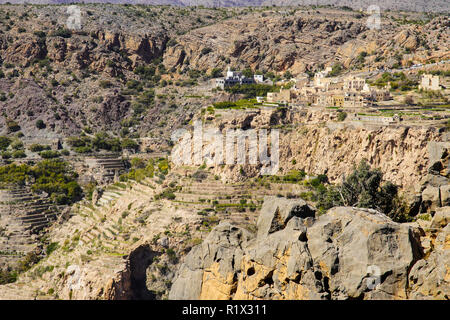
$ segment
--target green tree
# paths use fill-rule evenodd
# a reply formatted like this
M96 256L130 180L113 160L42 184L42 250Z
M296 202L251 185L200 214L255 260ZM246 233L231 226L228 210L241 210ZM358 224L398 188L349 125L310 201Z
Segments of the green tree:
M328 77L334 77L339 75L342 71L343 70L342 65L341 63L337 63L332 66L332 71L328 73Z
M383 175L379 169L372 170L366 160L362 160L350 175L346 178L342 184L325 188L318 189L318 207L323 210L336 206L351 206L375 209L386 214L395 220L400 221L408 220L405 214L405 207L398 195L398 186L388 181L383 183Z
M40 119L36 121L36 127L39 129L44 129L46 126L43 120Z
M211 75L210 73L211 78L218 78L223 76L222 71L223 70L219 68L215 68L211 70Z

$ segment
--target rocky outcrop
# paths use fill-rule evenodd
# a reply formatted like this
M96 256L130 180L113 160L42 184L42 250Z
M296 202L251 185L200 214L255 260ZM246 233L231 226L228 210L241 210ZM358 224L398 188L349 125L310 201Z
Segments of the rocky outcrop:
M430 160L429 162L428 173L422 181L420 194L418 194L418 198L421 199L420 212L434 214L438 208L445 207L450 205L450 183L449 179L450 175L449 169L450 149L450 142L444 141L446 142L430 142L428 145L428 151Z
M232 295L236 289L236 279L235 277L240 270L242 261L243 249L251 238L251 233L246 230L233 226L228 223L222 223L208 237L204 243L192 249L181 266L176 280L173 284L169 296L170 299L197 299L201 297L205 299L226 299Z
M337 207L318 217L304 216L298 208L306 208L303 200L290 200L268 197L265 201L257 227L257 235L224 222L215 228L204 242L189 253L179 270L169 295L170 299L404 299L430 298L447 299L449 295L448 258L448 227L438 230L434 249L425 257L420 240L421 229L416 225L395 223L383 214L374 210L348 207ZM275 221L282 227L267 233L267 227Z
M312 219L315 215L315 209L310 206L303 201L272 197L267 197L264 203L259 216L257 224L258 228L257 238L261 239L268 236L268 235L285 228L289 220L294 217L298 217L304 219L308 218Z
M428 245L433 249L426 253L425 257L417 262L412 268L409 275L409 282L411 293L410 297L413 299L428 299L432 298L443 299L450 299L450 224L450 207L444 207L437 210L431 222L429 233L426 238L429 243Z
M35 38L27 37L23 37L12 43L5 51L4 54L4 61L15 64L26 64L31 62L36 59L40 59L44 58L46 54L46 50L45 43Z

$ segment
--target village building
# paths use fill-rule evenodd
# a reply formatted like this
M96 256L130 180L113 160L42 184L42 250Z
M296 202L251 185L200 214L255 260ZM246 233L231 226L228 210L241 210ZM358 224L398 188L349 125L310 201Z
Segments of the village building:
M252 77L248 77L244 76L242 72L238 71L232 71L229 66L225 77L219 78L216 79L216 87L223 89L226 87L230 87L236 85L251 84L258 83L262 84L273 85L272 81L264 78L264 75L256 74Z
M294 94L292 90L288 89L281 89L280 92L269 92L267 95L267 102L272 103L290 103L294 96Z
M230 87L236 85L251 84L256 83L255 76L253 78L249 78L243 75L242 72L236 71L231 71L230 67L229 67L225 78L217 78L216 81L216 87L223 89L226 87ZM261 79L260 75L256 75L257 79Z
M325 82L325 90L328 91L334 91L338 90L342 91L344 83L339 79L337 78L329 78L329 80Z
M272 92L267 94L267 103L293 103L301 105L312 105L320 107L355 108L362 108L372 106L374 101L387 101L392 99L390 92L387 88L379 89L370 87L363 78L352 75L345 77L326 77L332 69L328 68L326 70L316 73L311 81L305 73L293 79L294 85L291 89L283 89L279 92Z
M336 95L332 95L331 102L331 106L334 107L338 107L340 108L344 106L344 96L340 94L334 94Z
M255 74L254 77L253 77L256 83L263 83L264 81L264 77L263 75L259 75Z
M344 102L343 107L346 108L360 108L364 107L368 105L368 102L362 94L358 92L345 92Z
M325 70L315 73L313 81L313 85L317 87L324 87L325 83L327 82L326 78L328 74L332 71L332 69L331 67L327 67Z
M303 87L307 86L309 83L309 77L307 74L303 73L297 76L297 77L293 79L294 85L294 90L298 90L302 88Z
M377 101L388 101L392 99L391 95L389 91L390 90L380 89L375 89L370 91L370 96L372 100Z
M366 83L364 78L362 78L354 76L349 76L343 79L343 90L346 91L361 91L364 87Z
M425 90L440 90L441 88L440 83L440 79L438 75L424 74L422 77L421 82L419 85L419 91L420 89Z
M315 104L320 107L336 107L340 108L343 107L344 103L344 96L340 93L332 93L326 92L328 93L323 93L317 96L317 99Z

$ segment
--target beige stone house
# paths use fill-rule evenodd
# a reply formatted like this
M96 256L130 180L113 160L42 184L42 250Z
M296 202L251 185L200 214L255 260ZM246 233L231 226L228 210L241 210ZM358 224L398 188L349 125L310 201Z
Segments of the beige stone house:
M364 88L365 84L366 83L364 78L362 78L354 76L349 76L343 79L343 90L346 91L360 91Z
M267 102L272 103L290 103L294 95L292 91L289 89L281 89L280 92L269 92L267 95Z
M438 75L424 74L422 77L421 82L419 86L419 89L426 90L440 90L441 88L440 83L440 79Z

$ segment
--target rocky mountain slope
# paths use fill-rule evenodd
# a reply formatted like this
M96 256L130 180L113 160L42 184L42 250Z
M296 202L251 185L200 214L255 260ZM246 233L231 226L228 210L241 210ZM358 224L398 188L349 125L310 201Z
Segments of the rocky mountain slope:
M239 69L250 67L254 70L272 70L280 72L290 71L294 74L306 71L316 70L321 64L330 65L338 61L347 67L356 65L358 56L364 51L369 54L364 65L373 68L380 66L390 67L397 62L418 61L429 59L422 39L437 42L428 44L438 51L434 55L448 55L448 38L440 45L438 40L448 32L448 21L437 19L424 26L398 25L395 20L386 16L382 18L380 30L370 30L367 25L367 16L350 12L327 10L318 15L308 10L295 10L288 13L277 12L249 14L228 21L197 29L177 38L177 45L168 48L164 55L164 62L168 68L183 68L186 64L197 69L223 68L230 64ZM408 50L410 54L403 56L404 50ZM209 53L204 54L209 47Z
M162 5L189 6L223 7L244 6L298 6L317 5L321 6L325 5L344 6L358 10L363 8L367 8L374 3L369 0L341 0L337 1L329 0L129 0L125 1L121 0L92 0L88 1L69 1L73 3L81 2L90 3L94 2L99 3L128 3L139 4ZM401 1L383 0L376 3L383 10L389 9L392 10L409 10L430 12L437 11L449 11L448 3L444 0L438 0L426 1L422 0L408 1ZM10 0L9 3L22 3L59 4L63 4L70 2L64 0L33 0L29 1L17 0Z
M399 63L421 62L448 57L448 39L449 21L445 16L425 16L410 12L403 21L403 15L393 12L383 17L381 30L369 30L366 25L367 16L356 12L322 8L291 9L288 13L280 9L250 8L199 8L92 5L80 5L82 30L68 31L66 24L68 17L66 6L3 5L0 9L0 59L2 63L0 77L0 107L4 113L0 121L3 134L8 133L7 122L14 119L26 137L62 137L80 133L85 127L93 131L107 130L119 135L120 131L133 132L133 136L163 137L167 140L174 129L189 122L196 110L216 99L209 73L215 68L224 70L229 66L242 69L249 67L282 75L287 71L296 74L305 71L309 72L339 62L350 68L356 65L361 68L386 67ZM43 120L47 128L38 130L35 125L37 120ZM365 51L367 55L362 61L359 55Z

